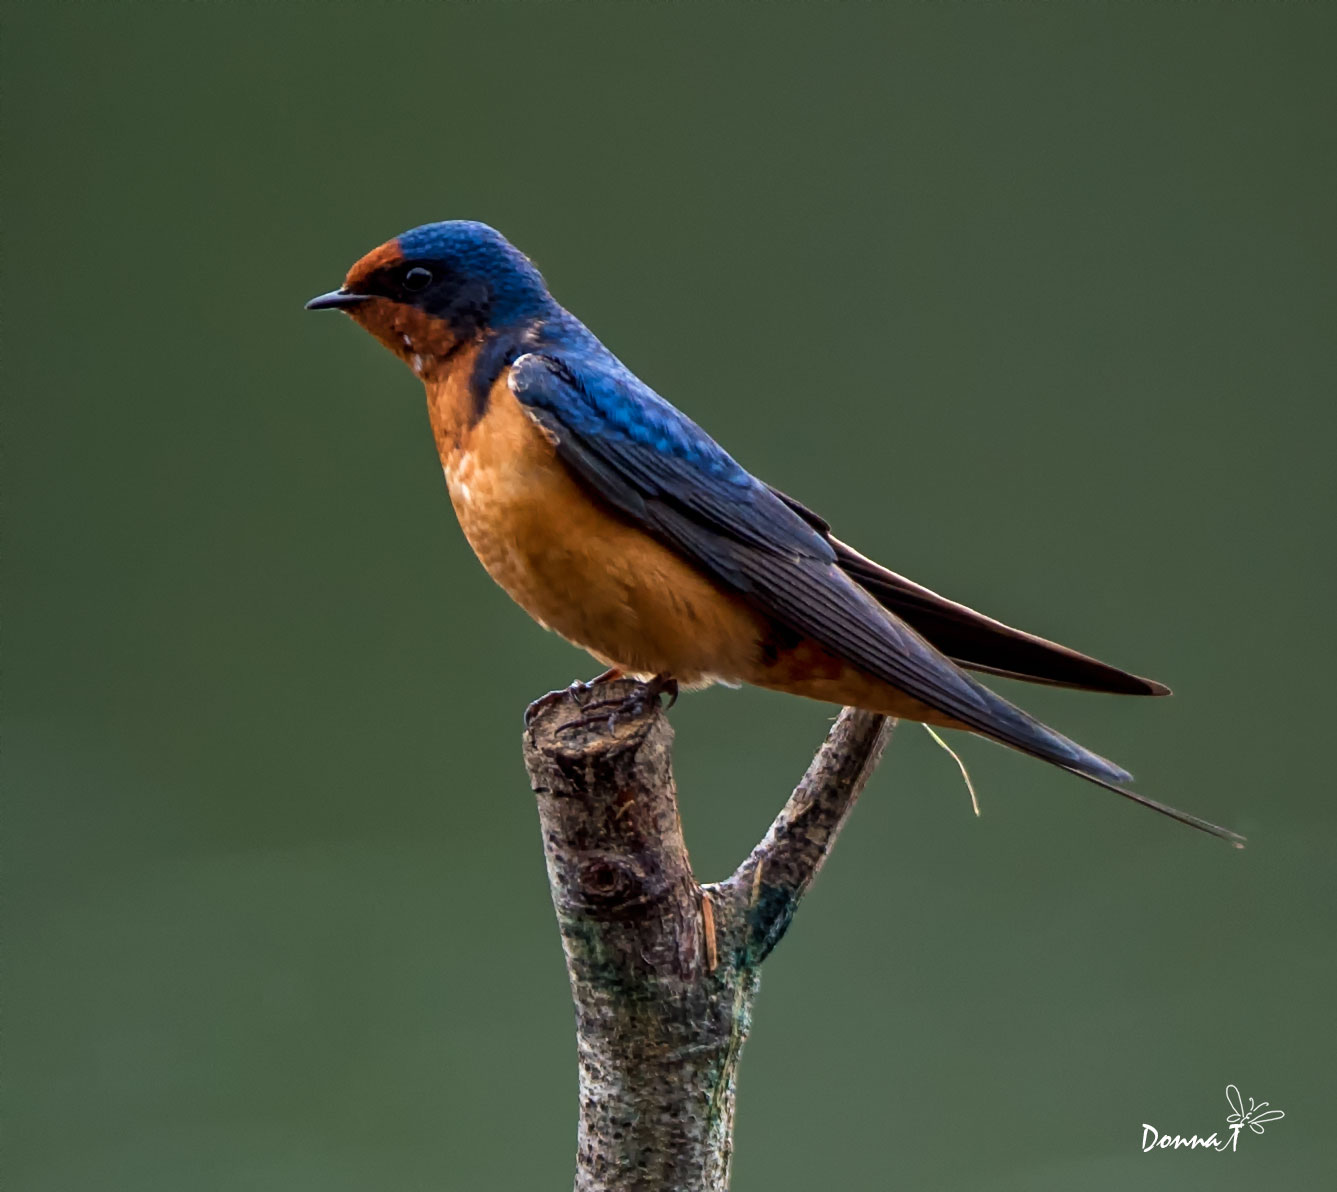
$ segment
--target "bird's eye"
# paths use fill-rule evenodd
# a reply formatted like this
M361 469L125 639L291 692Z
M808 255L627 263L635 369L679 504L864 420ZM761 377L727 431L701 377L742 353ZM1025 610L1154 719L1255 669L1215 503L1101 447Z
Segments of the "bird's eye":
M433 282L433 276L430 270L422 267L412 267L404 275L402 284L406 291L417 293L426 289Z

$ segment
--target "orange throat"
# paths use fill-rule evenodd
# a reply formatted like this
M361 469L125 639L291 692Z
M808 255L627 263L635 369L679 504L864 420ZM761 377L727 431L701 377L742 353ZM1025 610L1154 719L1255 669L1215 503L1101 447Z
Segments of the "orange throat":
M460 355L476 340L475 336L464 338L457 336L448 322L425 313L413 307L381 297L374 297L347 311L353 319L406 364L425 383L437 382L454 369Z

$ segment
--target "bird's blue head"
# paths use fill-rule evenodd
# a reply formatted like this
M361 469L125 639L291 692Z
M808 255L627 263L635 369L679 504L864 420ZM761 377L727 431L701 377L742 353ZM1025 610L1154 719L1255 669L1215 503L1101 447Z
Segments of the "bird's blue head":
M553 303L540 273L530 260L493 228L475 221L455 220L421 225L374 249L353 265L340 289L310 300L307 309L343 309L405 359L441 352L486 330L514 326L540 317Z

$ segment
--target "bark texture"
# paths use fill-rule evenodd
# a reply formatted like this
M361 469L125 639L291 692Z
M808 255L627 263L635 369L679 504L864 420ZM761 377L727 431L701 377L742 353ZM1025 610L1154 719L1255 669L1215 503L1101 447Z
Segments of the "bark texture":
M671 761L673 732L655 697L634 681L622 680L573 690L535 705L525 736L525 759L537 799L551 889L575 1002L580 1088L576 1192L723 1192L729 1181L738 1061L749 1028L762 962L780 939L884 748L894 721L846 708L766 836L727 881L701 886L693 875L681 831Z

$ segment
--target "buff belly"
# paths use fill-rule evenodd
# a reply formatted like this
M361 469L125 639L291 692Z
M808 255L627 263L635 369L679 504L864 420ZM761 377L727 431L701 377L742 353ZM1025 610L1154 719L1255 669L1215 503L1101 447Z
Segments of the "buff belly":
M761 652L767 623L738 598L720 588L667 549L602 508L575 481L556 457L553 447L501 383L494 390L483 418L454 441L439 443L450 496L465 536L491 577L536 620L607 664L637 676L670 675L686 686L745 681Z

